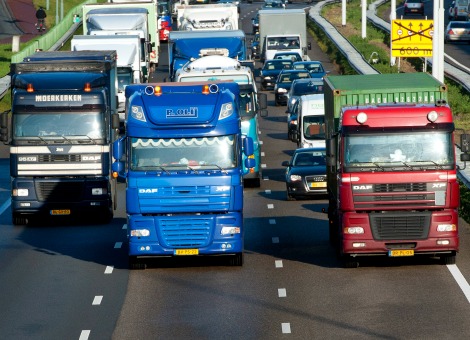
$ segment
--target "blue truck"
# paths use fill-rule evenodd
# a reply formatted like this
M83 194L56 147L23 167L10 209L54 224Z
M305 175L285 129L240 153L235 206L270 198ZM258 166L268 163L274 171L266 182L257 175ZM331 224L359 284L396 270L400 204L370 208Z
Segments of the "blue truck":
M119 119L117 111L117 90L116 51L68 51L66 52L38 52L26 58L21 62L11 64L11 112L2 112L0 139L10 147L11 203L13 225L26 224L45 216L58 218L62 216L74 218L90 215L97 222L108 223L114 215L113 195L115 184L111 177L110 145L118 137Z
M145 258L153 257L196 255L227 255L231 265L239 266L243 265L243 174L242 153L253 154L253 142L251 138L242 136L238 108L239 86L233 82L195 82L191 83L171 83L130 85L126 89L128 115L126 134L114 143L113 155L116 160L113 164L114 175L126 176L126 207L128 219L127 224L129 243L129 264L131 269L142 269L146 267ZM253 158L245 158L245 168L252 168L255 162Z
M170 79L174 80L176 71L187 63L193 60L204 56L215 55L220 55L239 60L247 60L247 49L245 33L241 30L215 30L211 31L204 31L200 32L192 31L171 31L169 35L168 45L169 65L169 75Z

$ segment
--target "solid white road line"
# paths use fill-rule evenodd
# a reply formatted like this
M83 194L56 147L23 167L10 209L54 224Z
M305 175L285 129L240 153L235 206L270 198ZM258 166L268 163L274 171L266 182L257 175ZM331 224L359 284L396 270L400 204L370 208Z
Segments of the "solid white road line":
M447 265L447 267L454 278L458 284L468 301L470 302L470 286L466 280L463 275L455 264L451 265Z

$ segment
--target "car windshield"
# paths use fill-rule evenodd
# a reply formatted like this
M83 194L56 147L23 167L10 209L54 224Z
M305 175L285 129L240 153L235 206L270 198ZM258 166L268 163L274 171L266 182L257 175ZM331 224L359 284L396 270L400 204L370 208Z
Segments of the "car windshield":
M296 166L309 166L326 165L325 154L327 153L324 151L308 151L306 152L300 152L295 155L294 156L293 165Z
M283 60L279 60L277 61L270 61L266 62L264 69L269 70L275 70L290 69L292 65L292 63L291 61Z
M323 85L312 83L314 82L309 82L307 83L304 82L300 83L296 83L292 86L294 86L293 91L293 95L298 96L308 94L323 93Z
M310 78L310 74L307 72L296 72L282 73L282 71L279 77L279 82L282 83L290 83L296 79L309 78Z

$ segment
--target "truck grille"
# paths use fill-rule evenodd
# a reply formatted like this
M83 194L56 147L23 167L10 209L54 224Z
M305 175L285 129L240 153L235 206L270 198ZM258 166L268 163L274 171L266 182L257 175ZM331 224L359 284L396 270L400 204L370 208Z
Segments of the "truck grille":
M373 237L377 240L407 240L426 239L428 235L429 231L431 217L431 213L427 212L412 212L408 213L402 212L391 212L389 213L370 213L369 216Z
M67 202L75 202L83 200L83 191L84 193L83 183L75 182L36 182L35 187L38 200L42 202L46 201Z
M42 154L38 156L38 162L40 163L61 162L81 162L81 155L79 154Z
M209 244L213 221L211 218L192 218L188 215L184 215L184 218L164 219L160 220L160 230L164 245L168 247L178 248L193 247L203 247Z
M437 197L437 190L433 188L431 184L427 183L393 183L389 184L379 184L365 185L353 186L353 191L354 207L359 210L364 209L381 209L392 206L395 208L400 207L406 208L417 207L429 207L442 206L445 201L445 186L441 188Z

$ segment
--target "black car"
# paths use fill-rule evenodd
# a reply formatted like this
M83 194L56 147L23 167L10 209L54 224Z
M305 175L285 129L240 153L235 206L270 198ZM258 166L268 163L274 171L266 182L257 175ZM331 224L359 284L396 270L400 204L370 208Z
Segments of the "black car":
M255 17L252 18L252 33L255 34L258 32L259 32L259 13L257 13Z
M291 201L303 197L318 197L327 194L326 171L326 150L323 146L316 148L300 148L295 150L290 161L283 161L281 165L286 167L285 177L287 194L287 200Z
M275 60L266 60L260 72L260 89L262 90L273 89L276 82L278 76L281 71L285 69L291 69L293 64L291 60L283 59L279 59Z
M298 115L298 111L297 107L299 102L297 101L293 106L291 111L286 111L287 114L288 112L287 119L287 129L288 139L292 141L293 142L295 142L294 136L296 136L298 128L297 129L298 123L298 119L297 121Z
M275 97L275 106L283 105L287 105L288 97L288 93L291 87L293 81L297 79L311 78L311 74L306 70L299 70L290 69L286 70L282 70L279 74L274 87Z
M254 37L251 42L251 47L252 59L259 59L260 57L260 36L259 32L258 32L254 34Z

